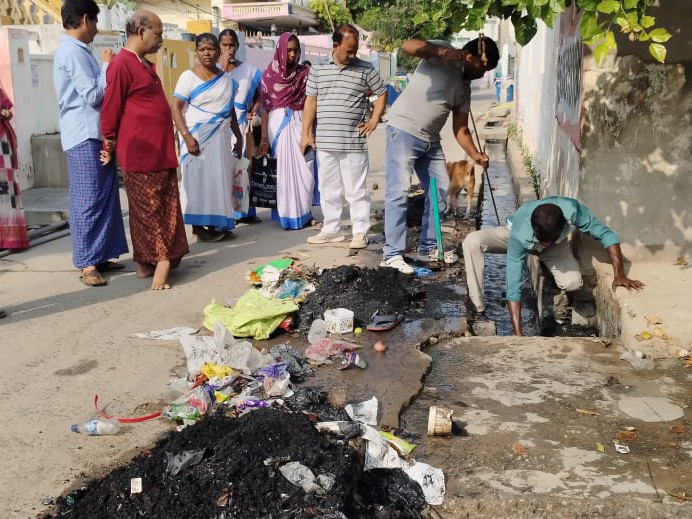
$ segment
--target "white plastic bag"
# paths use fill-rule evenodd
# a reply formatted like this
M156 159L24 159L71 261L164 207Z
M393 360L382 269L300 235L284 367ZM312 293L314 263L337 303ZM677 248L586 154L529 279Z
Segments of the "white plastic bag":
M248 169L251 162L245 158L235 159L233 182L233 207L235 211L242 213L247 213L249 209L250 189L250 179Z

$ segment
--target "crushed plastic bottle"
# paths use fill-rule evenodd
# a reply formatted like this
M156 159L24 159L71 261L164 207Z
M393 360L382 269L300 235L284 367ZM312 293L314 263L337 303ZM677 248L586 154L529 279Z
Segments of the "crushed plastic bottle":
M308 340L309 344L313 344L317 343L321 341L327 337L327 326L325 321L321 319L315 319L312 323L310 329L308 333Z
M91 419L82 424L75 424L71 425L71 431L77 433L83 433L89 435L116 435L120 430L120 421L113 419L105 419L100 418L96 419Z

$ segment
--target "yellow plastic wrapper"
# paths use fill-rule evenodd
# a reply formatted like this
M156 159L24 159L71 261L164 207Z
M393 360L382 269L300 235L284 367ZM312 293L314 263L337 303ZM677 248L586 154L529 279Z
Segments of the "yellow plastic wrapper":
M410 443L390 433L386 432L380 431L380 436L384 438L400 455L404 456L408 455L415 449L416 445Z
M228 376L232 375L236 375L239 373L232 368L228 366L223 365L219 365L212 363L204 363L200 371L209 379L216 377L222 379Z

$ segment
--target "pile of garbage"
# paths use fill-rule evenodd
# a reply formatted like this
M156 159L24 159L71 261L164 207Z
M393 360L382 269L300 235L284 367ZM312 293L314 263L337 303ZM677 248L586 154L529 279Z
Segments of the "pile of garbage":
M328 337L323 321L315 318L310 334L310 344L303 355L285 342L260 350L244 337L267 338L279 327L292 328L291 315L302 301L315 295L325 309L338 299L324 300L322 288L331 289L334 284L348 283L352 302L354 290L371 304L376 295L366 290L376 275L389 287L393 309L402 310L410 299L405 278L392 268L373 271L343 267L324 272L314 284L315 274L291 268L292 262L279 261L261 268L259 288L251 289L231 307L212 303L205 308L205 326L215 333L202 336L197 329L184 327L134 334L135 338L180 341L186 360L187 375L171 379L167 394L176 394L160 413L136 418L113 418L98 409L98 395L94 402L100 417L72 427L73 431L91 435L127 433L127 424L162 416L177 425L155 447L140 454L131 463L57 500L58 516L69 513L71 517L274 517L419 517L424 506L441 504L445 495L443 471L412 459L413 444L377 428L378 399L336 407L329 403L327 393L314 388L300 389L295 384L314 374L315 367L341 357L341 369L368 367L356 351L360 347L337 336ZM353 329L354 312L339 308L349 315L348 328ZM387 310L380 301L377 308Z
M224 518L278 517L295 518L367 518L376 517L407 518L420 517L426 503L421 487L398 469L382 469L364 472L364 461L358 440L350 442L339 432L326 434L318 432L309 412L299 411L294 404L288 402L266 409L257 409L236 418L217 412L181 432L167 435L151 449L142 453L125 466L118 468L102 479L92 481L59 500L54 518L67 513L73 518L193 517Z
M319 277L315 289L307 295L298 312L298 328L301 335L307 333L313 320L322 318L325 309L346 308L354 310L354 326L365 326L376 312L385 315L389 314L404 313L417 300L421 298L411 278L394 269L387 268L371 269L352 266L340 266L335 268L324 270Z

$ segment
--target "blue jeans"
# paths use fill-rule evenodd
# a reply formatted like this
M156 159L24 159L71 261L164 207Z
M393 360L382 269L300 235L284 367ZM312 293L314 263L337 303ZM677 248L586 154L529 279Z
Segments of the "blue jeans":
M386 164L385 168L386 180L385 203L385 244L383 248L384 260L406 252L407 214L409 179L411 171L415 171L425 191L425 203L418 252L425 255L436 248L436 242L434 218L429 190L431 176L437 180L437 192L439 211L442 216L446 211L449 181L444 154L440 142L428 143L400 130L387 125L386 132Z

